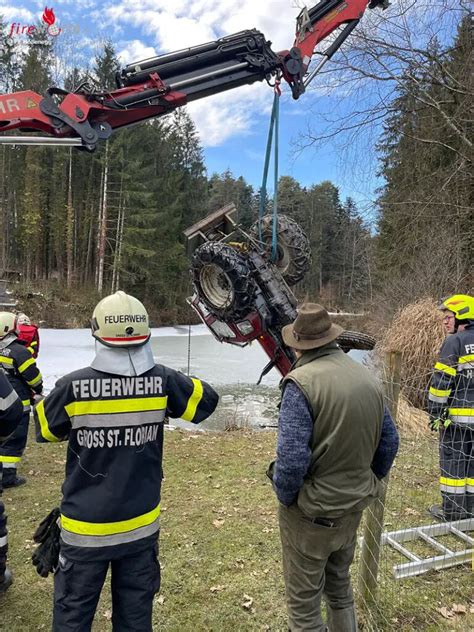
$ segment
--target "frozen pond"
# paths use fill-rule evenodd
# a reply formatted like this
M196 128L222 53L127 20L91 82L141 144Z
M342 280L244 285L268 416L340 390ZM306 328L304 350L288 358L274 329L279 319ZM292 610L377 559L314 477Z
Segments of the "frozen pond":
M191 336L187 326L166 327L152 329L152 345L156 361L187 374L189 361L189 373L207 381L221 393L221 401L215 415L199 427L211 429L222 429L228 424L232 425L258 427L276 423L276 406L280 374L274 369L264 377L260 386L255 386L262 370L269 360L257 342L243 348L217 342L205 325L191 326ZM58 377L90 364L94 356L95 343L89 329L40 329L41 346L38 363L44 378L46 392L50 391ZM357 359L362 359L364 352L352 352ZM190 427L182 421L176 424Z

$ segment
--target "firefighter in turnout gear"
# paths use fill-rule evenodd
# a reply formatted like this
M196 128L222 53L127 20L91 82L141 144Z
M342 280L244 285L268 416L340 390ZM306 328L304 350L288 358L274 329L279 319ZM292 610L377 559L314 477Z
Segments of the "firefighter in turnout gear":
M38 357L40 345L38 326L31 322L29 317L25 313L20 313L17 317L18 338L23 341L35 359Z
M17 317L11 312L0 312L0 365L5 371L11 385L18 395L23 405L23 416L20 423L14 433L5 441L0 444L0 462L3 466L3 488L16 487L26 482L24 478L17 475L17 467L20 462L26 445L31 407L30 402L37 395L41 394L43 387L41 374L32 355L23 342L18 339L17 324Z
M4 438L11 434L15 429L22 417L23 411L23 407L17 394L13 389L4 373L3 369L0 368L0 445ZM4 593L12 583L12 574L6 566L8 545L6 524L7 520L4 510L3 502L0 499L0 594ZM2 464L0 461L0 497L2 493Z
M474 517L474 450L473 446L474 432L474 297L466 295L453 295L442 302L439 309L454 314L454 331L445 339L431 379L428 396L428 409L431 429L440 432L440 485L442 506L433 505L429 511L436 519L450 521Z
M69 441L62 501L60 508L60 552L55 577L53 630L61 632L90 630L105 577L110 566L113 610L113 630L141 632L152 631L152 599L160 585L160 570L158 558L158 539L160 524L160 496L165 415L195 423L201 422L213 412L218 402L218 394L206 383L154 362L150 341L148 316L142 302L120 291L98 302L91 321L92 334L96 339L96 355L91 365L60 378L50 394L35 407L35 417L38 442Z

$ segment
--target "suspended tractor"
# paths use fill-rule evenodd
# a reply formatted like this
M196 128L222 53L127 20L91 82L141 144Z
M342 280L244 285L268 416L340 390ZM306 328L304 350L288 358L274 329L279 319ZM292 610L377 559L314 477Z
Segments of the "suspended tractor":
M241 346L257 340L269 357L269 361L263 370L260 379L275 366L283 376L287 373L296 358L292 349L285 346L281 334L282 327L294 321L297 313L297 300L291 288L301 281L310 267L311 255L309 240L299 225L292 218L279 214L276 219L276 248L273 248L273 216L268 214L246 231L236 222L237 210L233 204L229 204L196 223L184 232L191 258L191 274L195 293L189 300L190 305L219 341ZM346 331L336 340L345 351L352 349L373 349L375 341L372 337L356 332Z

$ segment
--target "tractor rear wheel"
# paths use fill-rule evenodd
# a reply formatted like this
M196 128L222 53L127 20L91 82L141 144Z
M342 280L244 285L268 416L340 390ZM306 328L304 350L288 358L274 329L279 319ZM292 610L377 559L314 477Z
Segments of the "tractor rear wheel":
M232 321L246 315L252 309L256 287L250 272L249 262L246 257L231 246L218 242L207 242L195 251L192 260L191 273L198 295L209 310L223 321Z
M311 253L309 239L298 224L291 218L285 215L278 215L277 222L277 258L273 263L279 270L288 285L294 285L302 280L310 265L311 259ZM272 254L273 215L265 215L261 221L261 232L263 245L267 258L270 259ZM259 242L259 230L258 221L251 228L251 236Z

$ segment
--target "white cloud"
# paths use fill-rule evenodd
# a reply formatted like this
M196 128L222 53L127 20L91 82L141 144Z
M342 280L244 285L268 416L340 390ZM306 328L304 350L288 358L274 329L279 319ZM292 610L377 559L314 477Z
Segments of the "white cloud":
M140 40L135 39L130 41L120 42L117 47L117 55L122 65L126 65L137 61L141 61L157 55L156 51L151 47L146 45Z
M200 136L201 143L206 147L220 145L232 137L252 134L257 125L261 124L261 115L268 116L271 110L272 100L272 93L267 86L260 84L255 84L251 86L244 86L235 90L209 97L202 101L196 101L188 105L188 109L195 123Z
M17 6L5 5L0 3L0 14L4 19L5 21L10 23L16 21L16 22L20 21L29 24L34 23L35 19L35 15L27 9L16 7Z

